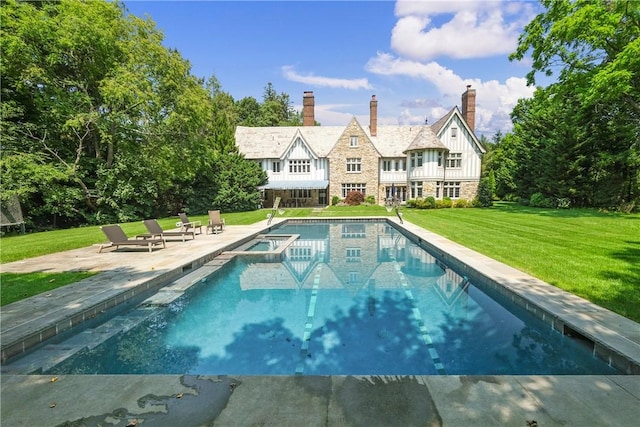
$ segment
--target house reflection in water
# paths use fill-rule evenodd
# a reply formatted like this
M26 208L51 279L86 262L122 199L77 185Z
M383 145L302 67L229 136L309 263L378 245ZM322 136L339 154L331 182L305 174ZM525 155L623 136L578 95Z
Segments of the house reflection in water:
M315 224L310 231L307 226L291 224L273 231L278 234L300 234L299 238L291 243L284 251L280 262L261 261L257 256L251 260L240 276L240 284L243 291L274 289L309 290L315 288L321 290L347 290L353 297L362 291L370 295L376 292L410 290L414 293L422 294L422 299L430 299L435 293L450 310L457 303L463 307L467 304L459 299L468 299L466 292L468 282L388 224L381 222L340 222Z

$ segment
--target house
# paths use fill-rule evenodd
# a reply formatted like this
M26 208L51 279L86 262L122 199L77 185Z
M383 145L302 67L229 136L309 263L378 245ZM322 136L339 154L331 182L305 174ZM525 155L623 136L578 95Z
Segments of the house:
M314 92L303 92L303 126L291 127L237 127L235 135L238 149L248 159L256 161L267 173L268 183L261 188L265 207L272 206L275 197L280 196L284 206L326 206L334 195L342 199L351 191L360 191L365 197L372 195L380 205L393 196L401 201L432 196L438 199L445 197L471 200L475 197L481 173L481 157L486 151L474 133L476 92L469 85L462 96L462 111L456 106L432 125L377 126L377 100L374 94L370 100L370 126L363 126L354 116L346 126L314 126Z

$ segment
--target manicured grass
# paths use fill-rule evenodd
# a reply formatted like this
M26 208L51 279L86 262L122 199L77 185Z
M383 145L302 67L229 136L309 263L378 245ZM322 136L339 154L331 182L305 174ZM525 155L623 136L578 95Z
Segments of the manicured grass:
M404 218L417 225L530 274L536 277L636 321L640 321L640 215L601 213L594 210L547 210L502 203L488 209L472 209L404 210Z
M452 209L420 210L400 208L406 220L489 256L636 321L640 321L640 214L625 215L613 213L603 213L593 210L551 210L531 208L505 203L499 203L488 209ZM2 237L1 242L1 262L8 262L53 252L87 246L106 241L98 227L84 227L77 229L45 232L22 236ZM332 206L315 212L311 208L285 209L282 217L333 216L393 216L382 206L336 207ZM257 211L228 214L222 214L228 225L251 224L265 219L270 210L265 209ZM144 232L144 228L140 222L121 225L128 235ZM164 229L175 228L176 217L158 220ZM207 216L190 216L191 220L207 221ZM4 275L2 275L2 303L4 304Z
M0 295L0 302L2 306L39 294L49 291L53 289L73 283L91 276L98 273L90 272L73 272L71 273L30 273L26 274L14 273L2 273L0 276L1 280Z

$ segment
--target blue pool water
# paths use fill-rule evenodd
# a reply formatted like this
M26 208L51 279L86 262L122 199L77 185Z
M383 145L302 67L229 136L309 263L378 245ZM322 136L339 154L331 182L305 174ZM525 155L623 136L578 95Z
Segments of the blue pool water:
M278 228L274 233L301 235L283 253L281 262L272 262L253 256L239 256L222 269L165 308L138 308L129 316L144 318L138 325L109 339L95 348L81 350L46 372L50 374L110 374L347 375L394 375L609 374L620 373L597 358L581 344L557 332L522 309L484 291L437 260L391 226L380 222L339 222L289 225Z

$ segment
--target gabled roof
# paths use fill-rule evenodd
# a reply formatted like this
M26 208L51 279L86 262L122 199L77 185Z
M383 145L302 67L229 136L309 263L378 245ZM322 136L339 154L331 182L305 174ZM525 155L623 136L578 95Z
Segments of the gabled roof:
M486 150L483 146L478 139L475 134L468 125L457 106L455 106L444 116L431 126L432 129L438 138L440 138L442 132L453 119L455 117L459 118L459 120L471 136L472 144L473 142L481 153L486 153Z
M452 109L441 118L433 124L432 123L431 128L436 135L438 135L450 118L450 116L454 114L454 112L457 108L458 107L453 107Z
M238 126L235 133L236 144L241 152L249 159L276 158L283 158L286 152L299 134L302 138L318 157L326 157L329 152L344 130L345 126L269 127L250 127Z
M367 138L371 141L374 148L380 155L380 156L384 157L384 156L380 151L378 147L372 139L372 138L369 131L362 126L360 124L354 115L350 121L348 125L344 128L344 130L340 136L344 135L349 127L355 124L362 133L364 133Z
M446 151L450 151L438 138L432 130L428 127L423 127L418 134L407 148L402 152L405 153L411 151L417 150L432 149L438 149Z
M250 127L238 126L235 133L237 146L247 159L284 158L287 151L299 135L312 152L319 158L327 157L340 137L344 133L348 126L306 126L284 127ZM385 125L377 127L377 134L372 136L369 127L358 124L365 134L371 141L381 156L386 158L405 157L407 151L423 149L437 149L446 150L447 148L439 139L441 133L455 116L459 118L461 123L472 137L472 141L482 153L486 151L464 120L458 107L454 107L443 117L431 126L417 125L389 126Z
M395 125L378 126L376 136L371 136L369 127L364 128L371 141L383 157L405 157L404 151L420 133L424 126L420 125L403 126Z

